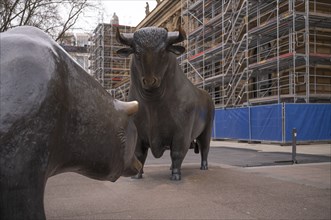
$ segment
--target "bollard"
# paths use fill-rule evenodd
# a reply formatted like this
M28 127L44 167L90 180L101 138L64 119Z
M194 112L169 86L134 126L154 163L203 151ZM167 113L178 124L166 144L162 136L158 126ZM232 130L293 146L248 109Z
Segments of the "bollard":
M296 155L296 142L297 132L296 128L293 128L292 131L292 163L295 164L293 163L297 164Z

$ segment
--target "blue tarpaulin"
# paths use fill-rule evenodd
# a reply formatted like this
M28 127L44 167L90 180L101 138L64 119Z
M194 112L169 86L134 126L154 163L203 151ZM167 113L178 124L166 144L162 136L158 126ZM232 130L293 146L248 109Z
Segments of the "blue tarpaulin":
M320 141L331 140L331 104L285 104L285 136L286 142L292 141L292 129L296 127L297 133L297 140L302 141Z
M215 120L214 124L215 128L214 130L215 134L214 133L215 137L223 138L238 139L248 139L249 137L248 124L248 109L246 108L240 108L236 109L227 109L223 110L217 109L215 113Z
M213 134L213 139L231 139L255 141L292 142L292 129L297 128L297 141L327 141L331 140L331 104L290 104L284 103L282 104L278 104L258 106L253 106L241 108L225 109L216 109L215 116Z
M274 141L282 141L282 106L277 104L278 105L271 105L251 107L249 108L251 112L251 118L250 122L251 130L251 140L258 140L265 141L263 140Z

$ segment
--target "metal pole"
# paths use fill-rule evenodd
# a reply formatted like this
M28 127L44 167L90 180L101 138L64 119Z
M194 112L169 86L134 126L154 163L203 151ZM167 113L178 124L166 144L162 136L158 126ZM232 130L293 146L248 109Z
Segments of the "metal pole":
M293 80L293 84L294 104L297 100L296 81L296 62L297 57L296 54L296 47L295 49L296 41L296 36L295 38L296 32L296 15L295 6L296 2L297 1L293 0L292 8L293 14L293 19L292 17L293 23L293 29L292 27L293 33L293 38L292 36L293 43L292 41L293 49Z
M296 128L293 128L292 131L292 162L293 164L297 164L296 155L296 142L297 132Z
M246 95L247 103L249 106L249 76L250 78L249 71L249 56L248 52L249 40L249 27L248 23L249 13L249 2L247 2L246 5L246 21L245 19L246 25L246 49L245 53L246 61L246 78L247 76L246 83Z
M224 108L225 102L225 89L224 91L225 83L224 68L225 58L224 49L222 49L221 56L222 57L221 60L222 60L221 65L222 83L221 89L222 99L222 103L221 103L223 108ZM225 32L224 27L225 29L224 23L224 19L225 19L224 15L225 11L224 9L225 5L225 1L223 0L222 1L222 10L221 23L222 29L221 36L222 40L221 40L223 47L225 46L224 43L224 36Z
M251 121L251 107L252 106L248 105L248 118L249 128L248 126L249 132L249 141L251 144L252 140L252 136Z
M204 46L205 42L205 0L203 0L202 5L202 14L203 12L202 17L203 15L202 22L202 26L203 24L202 29L203 35L202 42L203 40L202 44L202 48L204 52L203 55L202 68L203 66L202 76L203 74L203 89L205 89L205 77L206 79L205 72L205 44Z
M306 74L306 103L309 103L310 101L310 74L309 69L310 65L309 56L310 56L309 39L309 1L307 0L305 2L305 48Z
M286 140L286 116L285 112L286 113L285 109L286 107L285 103L282 103L281 106L282 110L281 108L282 115L281 113L282 117L282 120L281 118L282 124L282 143L285 144Z
M277 0L276 13L277 19L276 23L277 39L276 41L277 45L277 89L278 105L280 102L280 72L279 74L280 68L280 63L279 55L280 57L279 40L279 25L280 21L279 12L279 0Z

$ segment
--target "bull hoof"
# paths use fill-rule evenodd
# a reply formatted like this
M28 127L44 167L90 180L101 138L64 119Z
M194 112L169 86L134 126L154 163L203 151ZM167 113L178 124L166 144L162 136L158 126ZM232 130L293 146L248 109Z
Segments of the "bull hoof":
M179 169L175 168L172 170L172 174L170 179L173 181L177 181L181 180L181 174Z
M200 170L208 170L208 165L207 161L202 161L201 165Z
M143 178L143 174L142 173L138 173L137 175L131 177L131 179L142 179Z
M170 179L173 181L177 181L181 180L181 175L179 174L172 174Z

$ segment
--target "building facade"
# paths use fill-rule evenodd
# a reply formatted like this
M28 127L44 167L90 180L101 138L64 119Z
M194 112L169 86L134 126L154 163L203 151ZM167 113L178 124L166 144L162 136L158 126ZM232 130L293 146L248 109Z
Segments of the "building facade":
M326 0L289 0L267 1L243 0L223 0L219 1L207 0L190 0L172 1L164 0L138 24L137 29L148 26L155 26L164 27L171 31L175 31L180 24L187 33L187 39L184 43L188 51L178 59L186 75L195 85L210 92L217 107L224 108L287 102L296 103L329 103L331 99L331 36L331 3Z
M60 44L72 57L76 62L80 65L89 73L90 73L89 68L90 64L89 63L88 40L90 38L90 34L86 33L76 33L70 32L60 39Z
M90 40L89 51L90 55L89 59L91 64L89 68L92 74L108 92L115 96L119 99L125 100L127 96L129 77L129 68L130 58L122 58L117 56L116 51L124 46L116 42L116 27L123 33L130 32L134 32L134 28L129 26L121 25L118 24L118 20L113 17L112 22L114 23L101 23L97 25ZM121 90L121 85L125 85L125 90Z

